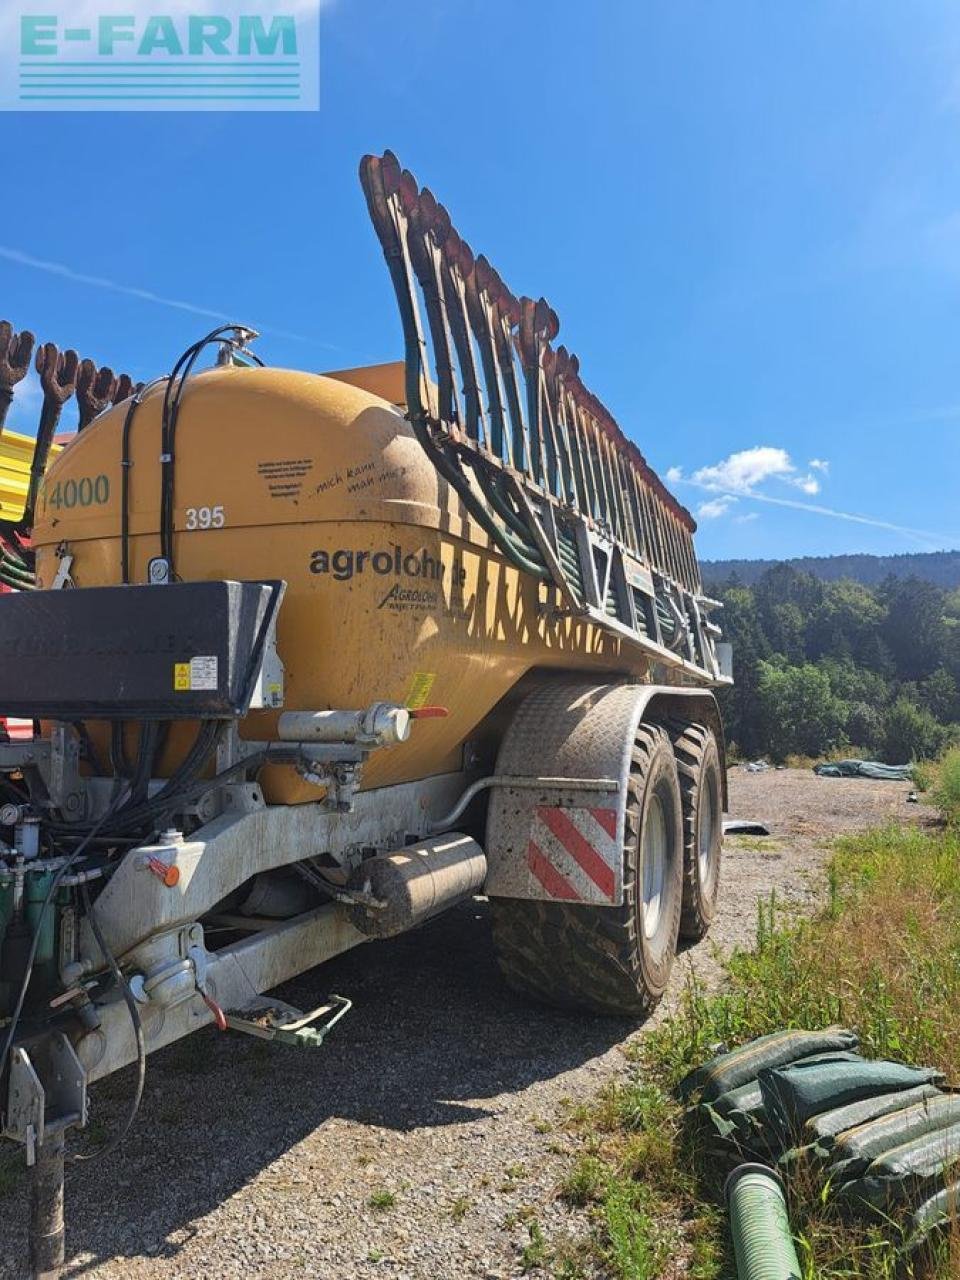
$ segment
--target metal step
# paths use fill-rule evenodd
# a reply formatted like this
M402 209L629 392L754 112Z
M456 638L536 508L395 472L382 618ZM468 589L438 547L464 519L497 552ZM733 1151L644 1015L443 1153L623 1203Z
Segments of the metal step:
M261 1039L301 1048L319 1048L332 1029L352 1007L352 1000L332 994L326 1002L308 1013L276 998L256 998L240 1008L225 1012L227 1028Z

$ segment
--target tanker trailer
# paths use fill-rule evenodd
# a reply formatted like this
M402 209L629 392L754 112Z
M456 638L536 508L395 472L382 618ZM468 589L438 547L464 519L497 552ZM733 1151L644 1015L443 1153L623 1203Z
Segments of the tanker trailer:
M582 380L546 301L514 296L484 257L474 257L441 205L387 154L363 159L360 181L399 302L404 362L320 375L266 367L252 349L253 329L224 325L189 346L167 375L138 387L47 343L37 357L45 397L31 489L22 516L0 526L21 589L0 599L0 712L39 724L31 741L0 744L0 1093L4 1136L24 1144L31 1176L34 1270L54 1273L63 1257L62 1176L65 1131L86 1122L88 1085L133 1062L139 1066L126 1129L138 1106L148 1054L206 1025L294 1045L318 1045L349 1004L338 996L302 1011L265 992L367 939L396 936L477 893L488 896L496 952L507 983L536 1000L639 1019L655 1006L667 984L679 936L702 937L716 909L725 787L722 728L713 690L730 679L693 548L694 523ZM33 343L0 330L0 392L11 391ZM46 465L60 407L77 394L79 433Z

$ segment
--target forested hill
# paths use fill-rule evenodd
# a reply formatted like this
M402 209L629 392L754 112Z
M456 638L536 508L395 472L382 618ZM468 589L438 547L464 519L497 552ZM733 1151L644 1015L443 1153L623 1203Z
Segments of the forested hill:
M850 579L871 587L877 586L890 576L898 578L918 578L949 590L960 587L960 551L941 551L929 553L909 553L891 556L860 554L795 558L784 562L823 581ZM701 561L701 566L705 583L710 584L729 581L733 575L744 585L753 586L768 569L781 562L770 560L738 560Z
M960 588L948 589L920 578L888 576L875 588L851 580L823 581L786 563L770 567L750 587L734 577L711 585L711 591L725 606L719 618L726 639L733 643L735 687L720 691L728 737L749 757L764 754L779 760L790 754L820 756L837 749L893 762L936 756L946 745L960 744Z

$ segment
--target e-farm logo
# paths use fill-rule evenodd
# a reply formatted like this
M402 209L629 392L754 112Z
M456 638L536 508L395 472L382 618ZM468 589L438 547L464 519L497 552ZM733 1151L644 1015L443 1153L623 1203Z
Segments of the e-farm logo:
M0 22L0 109L23 111L205 111L301 111L318 109L318 0L142 0L74 0L58 12L44 0L6 1Z

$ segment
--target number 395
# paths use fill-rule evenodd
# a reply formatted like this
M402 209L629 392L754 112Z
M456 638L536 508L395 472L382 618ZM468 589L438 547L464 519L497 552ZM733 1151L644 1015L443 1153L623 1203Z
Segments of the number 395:
M188 531L224 528L226 522L224 508L221 504L213 507L205 506L197 508L187 508L185 513L186 517L185 528Z

